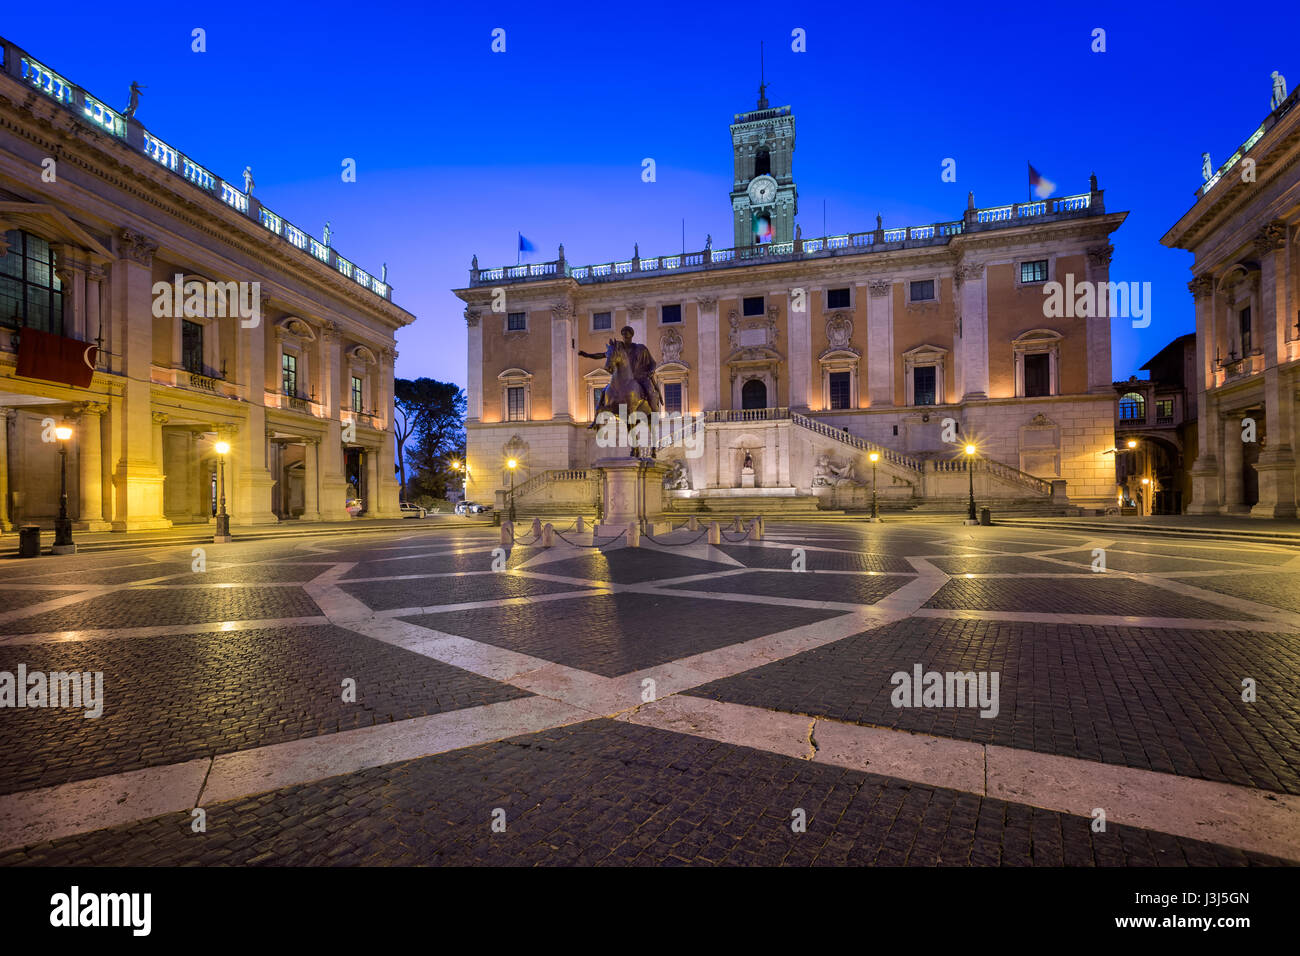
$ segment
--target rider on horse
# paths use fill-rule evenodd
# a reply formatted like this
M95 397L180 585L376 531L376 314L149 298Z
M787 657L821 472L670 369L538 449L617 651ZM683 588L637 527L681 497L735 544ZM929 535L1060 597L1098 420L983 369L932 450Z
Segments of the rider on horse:
M621 328L622 341L611 340L606 353L590 353L579 350L580 355L587 358L606 360L606 369L610 371L610 361L614 350L622 350L631 371L631 376L639 385L651 410L657 412L662 410L662 399L652 376L657 364L646 346L632 341L635 331L631 326ZM610 387L606 386L596 416L603 410L617 415L617 407L610 407ZM591 427L598 427L594 419Z

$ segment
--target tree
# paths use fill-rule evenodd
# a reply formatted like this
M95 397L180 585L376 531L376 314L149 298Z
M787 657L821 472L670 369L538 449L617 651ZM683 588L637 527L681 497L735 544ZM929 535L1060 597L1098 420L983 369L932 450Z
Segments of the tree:
M396 379L394 391L394 431L397 444L397 458L404 498L408 488L407 467L408 461L415 473L409 484L435 497L445 497L449 453L464 446L464 421L467 405L464 393L457 385L426 378L413 380Z

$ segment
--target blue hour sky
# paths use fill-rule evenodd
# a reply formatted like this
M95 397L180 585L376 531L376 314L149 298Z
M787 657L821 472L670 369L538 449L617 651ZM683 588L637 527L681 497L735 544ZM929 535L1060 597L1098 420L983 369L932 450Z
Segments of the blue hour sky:
M465 324L451 288L466 285L471 254L484 266L513 263L519 230L538 247L532 261L554 259L559 242L574 265L611 260L681 251L684 217L687 249L730 246L731 115L754 106L762 40L772 104L791 105L798 124L794 168L804 237L832 234L872 229L879 211L887 228L961 218L968 189L981 207L1027 200L1026 160L1058 186L1055 196L1085 192L1095 170L1110 210L1131 211L1113 240L1112 279L1153 283L1153 322L1145 330L1114 321L1113 377L1126 378L1173 337L1193 329L1189 253L1162 248L1158 240L1193 203L1204 150L1217 168L1268 113L1272 69L1300 83L1300 14L1293 4L873 4L565 4L421 5L265 2L204 9L173 3L102 4L68 0L58 6L6 4L0 34L115 108L124 108L132 79L146 86L137 116L151 132L232 182L249 163L262 203L318 238L329 219L338 252L375 274L387 262L395 301L418 317L399 337L398 375L465 382ZM190 51L195 26L207 31L207 53ZM940 182L941 162L957 160L957 182ZM341 182L343 158L357 160L357 182ZM492 29L506 30L506 53L491 53ZM1107 52L1091 53L1091 33L1105 28ZM807 53L791 51L793 29L806 30ZM657 182L640 180L645 157L657 161Z

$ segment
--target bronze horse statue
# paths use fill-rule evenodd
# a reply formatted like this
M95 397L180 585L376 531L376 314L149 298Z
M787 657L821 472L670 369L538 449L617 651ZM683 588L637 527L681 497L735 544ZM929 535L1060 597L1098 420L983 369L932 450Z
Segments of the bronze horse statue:
M639 413L649 433L650 414L662 405L658 395L647 392L647 383L636 376L629 362L625 343L611 338L605 352L605 369L610 375L610 381L605 387L601 404L590 427L597 428L601 425L601 413L607 413L621 421L630 435L636 433L630 420ZM641 457L645 449L649 450L651 457L655 457L653 434L647 436L650 442L648 446L632 445L633 457Z

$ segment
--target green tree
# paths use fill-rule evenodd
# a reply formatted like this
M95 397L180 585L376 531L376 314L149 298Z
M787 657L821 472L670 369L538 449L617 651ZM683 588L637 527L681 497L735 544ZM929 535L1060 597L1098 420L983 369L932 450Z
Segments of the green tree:
M457 385L427 378L412 380L396 379L394 393L395 413L394 420L398 464L404 499L411 490L441 498L445 496L453 453L464 448L464 421L467 405L464 393ZM408 481L408 465L413 473Z

